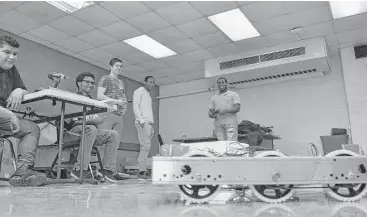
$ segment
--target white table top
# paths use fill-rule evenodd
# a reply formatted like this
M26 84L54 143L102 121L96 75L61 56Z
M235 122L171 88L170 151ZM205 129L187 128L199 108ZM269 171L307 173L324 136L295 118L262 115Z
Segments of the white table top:
M64 100L77 104L82 104L88 106L102 108L112 109L114 108L110 105L101 101L100 101L93 99L74 93L62 90L61 89L49 88L50 89L46 89L33 93L26 94L23 99L23 103L27 103L27 101L37 101L42 99L45 97L50 97L55 98L60 100Z
M89 108L93 107L99 109L108 109L108 111L115 110L112 105L107 103L86 97L78 94L63 90L53 88L49 88L37 92L31 93L24 95L23 101L20 110L24 112L26 107L31 107L35 112L38 115L49 117L55 117L60 116L61 112L61 101L67 101L65 105L65 115L74 115L78 116L83 110L83 106L87 106ZM52 105L52 99L56 99L56 105Z

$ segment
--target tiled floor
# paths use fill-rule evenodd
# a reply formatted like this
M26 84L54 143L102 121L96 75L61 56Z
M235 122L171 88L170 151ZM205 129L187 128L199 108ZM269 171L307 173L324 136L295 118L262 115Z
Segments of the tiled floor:
M153 185L148 182L129 181L120 184L78 185L79 184L50 186L35 188L12 188L0 182L0 217L10 216L29 217L79 217L83 216L90 217L98 217L102 216L111 217L133 217L137 216L146 217L213 217L270 217L274 216L281 217L327 217L332 216L339 217L367 216L367 200L365 199L355 204L336 202L328 199L319 191L298 192L297 196L301 200L297 202L290 202L274 205L264 203L246 202L242 202L234 204L192 205L186 205L179 201L178 188L171 186L163 186Z

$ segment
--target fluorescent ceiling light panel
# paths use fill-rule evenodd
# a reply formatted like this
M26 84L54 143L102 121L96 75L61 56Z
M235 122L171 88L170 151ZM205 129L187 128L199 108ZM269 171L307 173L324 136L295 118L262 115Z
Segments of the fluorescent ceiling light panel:
M176 53L170 49L163 45L146 35L142 35L137 37L136 37L125 40L124 41L124 42L137 49L155 58L161 58L174 55L178 54Z
M333 2L329 2L333 17L335 19L346 17L363 13L367 12L367 2L359 1L331 1Z
M241 40L256 37L261 35L247 18L240 10L241 9L236 9L228 11L207 17L233 41L237 41Z
M68 13L72 13L82 9L90 6L94 4L94 2L92 1L79 1L73 0L75 1L48 1L46 2Z

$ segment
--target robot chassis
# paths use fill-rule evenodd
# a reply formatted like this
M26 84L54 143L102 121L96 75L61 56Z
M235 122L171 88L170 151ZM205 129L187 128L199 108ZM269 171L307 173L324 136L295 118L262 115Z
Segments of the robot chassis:
M355 152L343 149L334 151L324 156L288 156L278 151L273 150L257 151L245 144L236 142L222 142L197 143L187 148L186 153L180 156L154 156L152 163L152 184L167 185L178 185L183 199L188 203L207 203L214 199L221 190L228 188L243 192L241 198L246 190L251 190L252 195L259 200L268 203L281 203L291 199L296 189L307 188L323 188L328 196L339 201L352 202L360 200L367 193L367 175L366 171L367 163L367 156L361 156ZM204 190L204 194L200 194L200 190ZM170 145L171 148L178 145Z

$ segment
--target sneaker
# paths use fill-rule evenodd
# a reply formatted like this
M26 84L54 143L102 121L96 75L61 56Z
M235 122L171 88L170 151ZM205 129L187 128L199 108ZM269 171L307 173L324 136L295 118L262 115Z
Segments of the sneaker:
M13 174L9 180L9 184L16 187L33 187L40 186L47 181L47 177L46 174L35 171L29 168L27 169L17 169L15 173Z
M72 170L70 174L73 178L78 179L80 179L80 170L74 170L76 169ZM84 169L83 174L83 179L91 179L92 177L92 173L91 175L90 171L85 171Z
M104 169L102 171L100 168L99 172L103 174L106 180L110 182L117 183L117 181L115 177L118 174L114 175L114 173L112 171Z
M137 178L139 180L151 180L151 177L149 173L145 171L142 171L138 173Z
M117 173L117 174L114 175L114 178L117 180L128 180L129 178L121 176Z

